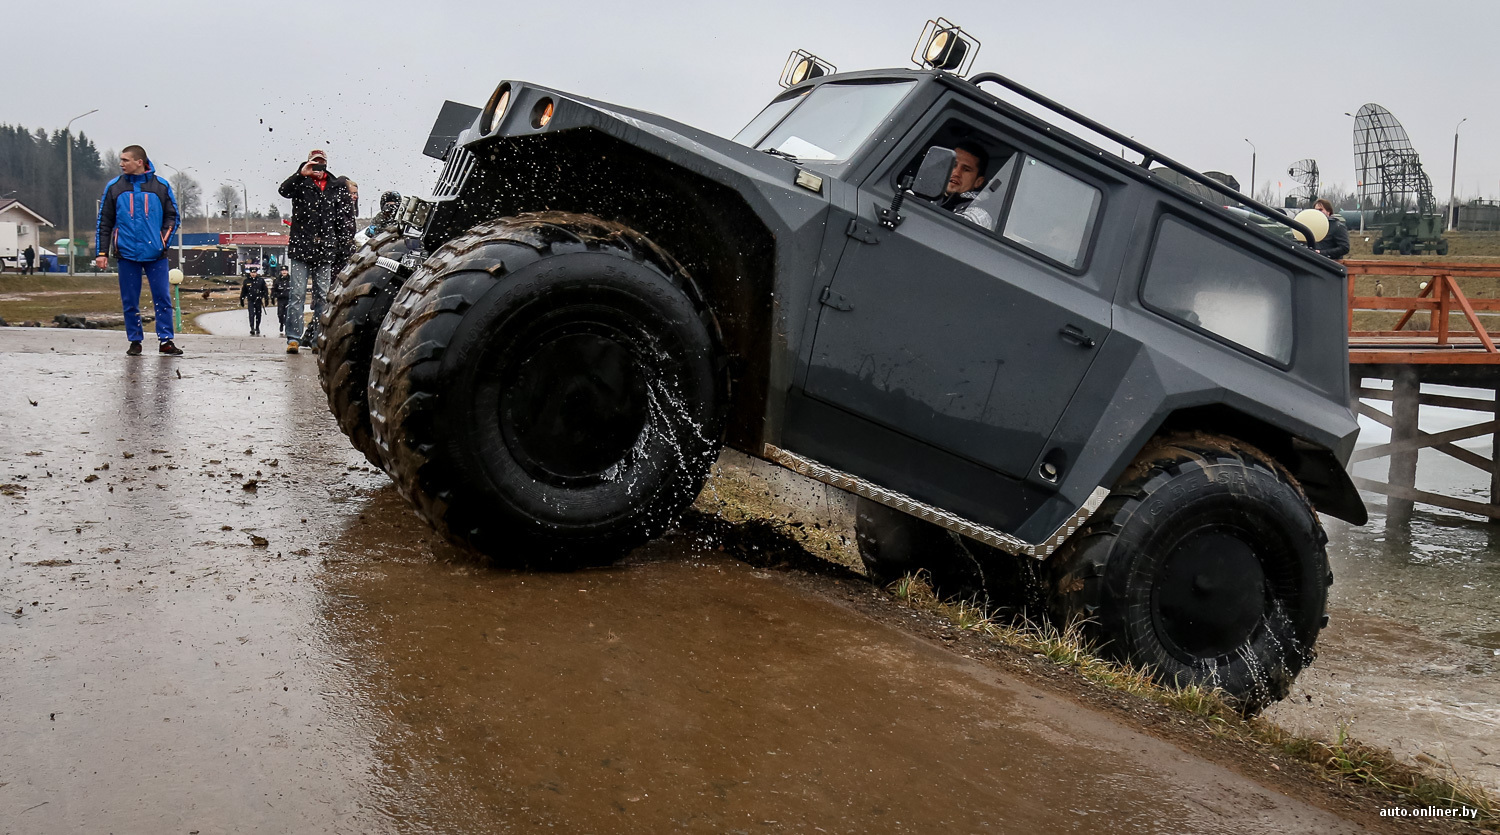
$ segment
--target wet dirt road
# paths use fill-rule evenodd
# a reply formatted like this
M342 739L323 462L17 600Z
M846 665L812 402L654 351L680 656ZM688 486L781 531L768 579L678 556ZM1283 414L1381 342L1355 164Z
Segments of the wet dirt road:
M1078 705L808 592L784 575L721 557L712 542L680 534L662 538L613 568L569 574L511 573L483 569L432 538L389 487L344 441L326 412L312 357L276 354L263 339L191 338L183 358L124 357L118 333L0 330L0 726L0 832L534 832L790 831L859 832L1354 832L1360 827Z

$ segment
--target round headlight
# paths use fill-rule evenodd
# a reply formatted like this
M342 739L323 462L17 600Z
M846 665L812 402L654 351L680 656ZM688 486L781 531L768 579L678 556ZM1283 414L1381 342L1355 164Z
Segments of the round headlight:
M941 62L952 38L952 33L945 30L937 33L930 42L926 51L925 58L929 64L937 64Z
M537 102L532 111L532 121L533 127L540 128L545 127L549 124L554 112L554 102L549 98L544 98Z
M486 134L495 132L508 107L511 93L510 84L502 83L493 94L486 108L487 117L483 127Z

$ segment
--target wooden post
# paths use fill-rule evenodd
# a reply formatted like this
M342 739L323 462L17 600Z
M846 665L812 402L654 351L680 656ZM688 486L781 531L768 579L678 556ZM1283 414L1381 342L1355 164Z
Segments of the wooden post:
M1414 440L1418 434L1420 382L1417 368L1409 363L1396 366L1393 382L1393 402L1391 436L1393 443ZM1411 448L1393 452L1390 457L1388 484L1398 488L1414 488L1418 459L1418 450L1414 444ZM1409 525L1413 507L1412 500L1387 497L1387 526L1397 525L1403 528Z
M1492 452L1490 464L1490 500L1492 505L1500 505L1500 431L1492 432ZM1497 401L1500 401L1500 388L1495 393ZM1499 412L1496 417L1500 417Z

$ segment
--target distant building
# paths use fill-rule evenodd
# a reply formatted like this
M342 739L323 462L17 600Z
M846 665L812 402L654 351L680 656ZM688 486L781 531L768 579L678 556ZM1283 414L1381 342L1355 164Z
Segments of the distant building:
M19 200L12 198L8 199L0 199L0 222L17 223L17 252L22 251L29 245L41 253L43 246L39 233L39 227L53 227L51 222L27 207Z

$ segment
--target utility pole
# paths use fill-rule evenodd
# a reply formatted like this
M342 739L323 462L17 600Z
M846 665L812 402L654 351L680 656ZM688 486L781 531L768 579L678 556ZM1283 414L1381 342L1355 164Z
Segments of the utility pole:
M1450 182L1450 198L1448 231L1454 231L1456 227L1457 217L1456 188L1456 169L1459 140L1458 128L1468 119L1464 117L1455 127L1454 145L1452 167L1452 174Z
M1250 181L1250 190L1249 194L1252 199L1255 199L1256 162L1257 152L1256 145L1246 138L1245 141L1252 146L1252 169Z
M71 124L79 119L98 111L94 109L71 119L65 128L67 147L66 155L67 175L67 193L69 229L67 261L68 265L67 274L70 276L74 275L74 259L75 253L74 230L74 203L71 154Z
M1359 180L1357 184L1359 190L1360 232L1365 232L1366 198L1365 184L1363 180ZM1356 120L1356 144L1357 140L1358 117L1354 114L1347 112L1343 114Z

